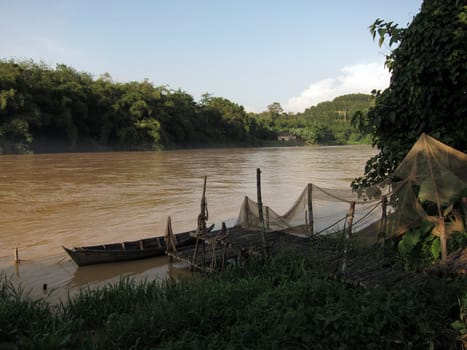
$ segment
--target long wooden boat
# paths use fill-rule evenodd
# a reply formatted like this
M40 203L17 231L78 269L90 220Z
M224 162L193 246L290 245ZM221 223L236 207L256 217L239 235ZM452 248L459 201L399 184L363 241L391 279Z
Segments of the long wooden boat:
M84 266L88 265L142 259L165 255L167 248L166 237L153 237L140 240L106 244L102 245L88 246L69 248L62 246L63 248L78 266ZM191 237L189 232L174 234L176 247L181 247L194 244L195 238Z

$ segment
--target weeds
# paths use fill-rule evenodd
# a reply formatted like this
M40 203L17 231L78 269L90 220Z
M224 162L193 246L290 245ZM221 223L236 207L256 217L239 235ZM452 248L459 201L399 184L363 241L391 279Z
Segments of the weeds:
M252 260L243 268L235 267L215 276L201 276L188 280L147 281L139 282L126 278L104 288L85 290L58 307L52 307L43 302L29 299L23 291L13 288L4 275L0 284L0 347L5 344L11 348L58 349L146 349L150 348L173 349L241 349L248 348L295 349L364 348L384 349L427 348L431 346L444 349L455 348L456 334L451 325L459 316L458 296L465 295L467 285L464 279L453 279L434 277L402 283L392 290L377 288L367 290L350 288L336 281L328 279L314 269L315 262L300 255L282 254L270 259L267 264Z

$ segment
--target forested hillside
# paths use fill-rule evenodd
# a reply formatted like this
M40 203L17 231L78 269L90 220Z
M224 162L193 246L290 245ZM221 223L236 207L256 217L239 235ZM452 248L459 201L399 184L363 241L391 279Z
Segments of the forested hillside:
M268 106L268 111L260 114L259 118L272 128L278 132L287 132L292 133L298 136L307 144L337 144L360 143L369 143L368 135L359 130L357 126L354 122L354 119L359 121L363 119L370 107L374 105L374 96L366 94L350 94L337 97L331 101L323 102L306 109L303 113L291 114L283 113L282 109L278 103L274 103Z
M120 83L114 82L107 72L95 80L89 73L79 72L72 68L61 64L53 68L41 63L30 61L0 60L0 154L11 153L92 151L115 150L152 150L176 148L262 145L266 141L275 141L279 132L289 132L308 144L324 143L329 144L338 144L363 141L365 137L351 125L352 115L357 111L365 111L372 103L372 96L357 94L338 97L331 102L324 102L299 114L284 113L278 103L273 103L263 114L247 113L242 106L226 99L205 94L199 103L185 91L172 90L165 86L156 86L149 81Z

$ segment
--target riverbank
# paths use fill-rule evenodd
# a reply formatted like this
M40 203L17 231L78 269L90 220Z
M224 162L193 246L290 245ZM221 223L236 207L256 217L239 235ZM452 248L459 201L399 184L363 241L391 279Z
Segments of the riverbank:
M37 155L63 153L69 154L76 153L101 153L124 152L155 152L185 150L204 150L223 149L246 148L246 149L268 147L298 147L309 146L313 147L334 146L357 146L362 145L371 146L371 141L365 138L360 142L339 143L335 142L311 144L302 139L290 140L280 140L272 139L270 140L257 140L251 143L241 142L220 143L194 144L187 143L181 144L171 144L156 148L152 147L119 147L103 146L96 143L85 143L70 147L63 143L53 142L45 142L34 149L24 152L0 153L0 155L8 155L35 154Z
M110 349L121 348L144 349L151 347L164 349L211 348L341 348L345 349L364 348L432 348L455 349L457 332L450 325L460 318L458 300L466 291L465 279L445 278L429 274L423 278L402 280L392 287L355 288L328 277L320 272L319 261L295 254L281 254L269 260L267 264L252 260L245 268L235 267L212 277L200 275L190 280L136 281L125 279L106 287L84 290L63 304L53 307L42 301L31 300L3 278L0 287L3 306L0 311L0 345L11 348L89 348Z

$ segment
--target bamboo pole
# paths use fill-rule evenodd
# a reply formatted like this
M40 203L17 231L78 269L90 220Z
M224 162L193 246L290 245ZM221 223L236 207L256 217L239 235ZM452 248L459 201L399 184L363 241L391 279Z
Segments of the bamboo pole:
M355 202L351 202L349 210L348 227L347 233L347 237L345 238L351 239L352 237L352 229L353 221L355 213L355 207L356 203Z
M167 253L174 253L177 251L176 246L176 242L174 241L174 237L171 222L171 218L172 217L168 216L165 235L166 247ZM173 259L172 255L169 255L169 260L172 261Z
M262 202L261 185L261 172L260 168L257 168L257 195L258 214L260 222L262 227L261 236L263 247L264 250L267 256L267 244L265 234L266 229L263 214L263 206Z
M350 248L350 240L352 236L352 226L355 213L355 202L351 202L348 214L347 215L348 223L348 227L345 231L344 247L342 265L342 273L344 274L346 273L347 265L347 258L348 252Z
M208 218L208 213L206 195L206 190L207 176L204 177L203 192L200 207L200 213L198 216L198 225L196 235L196 240L195 247L193 255L192 262L190 269L193 270L193 267L196 265L197 257L200 241L201 240L202 247L202 251L203 267L205 263L205 246L204 241L200 239L200 236L206 233L206 221Z
M381 223L379 232L379 236L382 237L382 247L384 250L385 244L387 225L387 196L383 196L381 201L382 205L382 212Z
M314 220L313 215L312 196L312 185L311 183L307 185L308 195L307 205L308 209L308 230L312 236L314 233Z
M223 242L223 246L222 248L223 250L222 255L221 266L221 270L223 271L225 267L226 254L227 246L225 239L226 239L227 232L227 228L225 222L222 222L221 233Z
M267 206L265 206L266 216L266 227L269 232L270 226L269 210L269 207Z
M464 221L464 229L467 230L467 197L462 197L461 200L461 209L463 213Z
M196 266L197 255L199 246L199 240L198 234L196 238L195 248L193 254L192 261L190 267L190 271L193 271L195 266Z
M445 229L445 222L444 217L439 217L438 220L438 224L440 233L441 253L441 265L445 270L447 259L447 241Z
M441 264L444 270L447 260L447 253L446 244L447 246L445 231L444 215L441 206L441 202L438 191L436 186L434 172L432 163L430 157L427 157L427 161L432 181L433 181L433 187L437 206L438 212L438 220L440 232L441 254Z
M250 224L250 219L249 215L250 211L249 200L247 196L245 196L245 211L246 223L248 227Z
M16 248L15 251L15 260L14 260L16 264L20 263L18 248Z
M205 176L204 179L203 192L201 200L200 209L200 213L198 217L198 229L201 233L205 233L206 229L206 222L208 218L208 213L206 195L206 190L207 176Z

